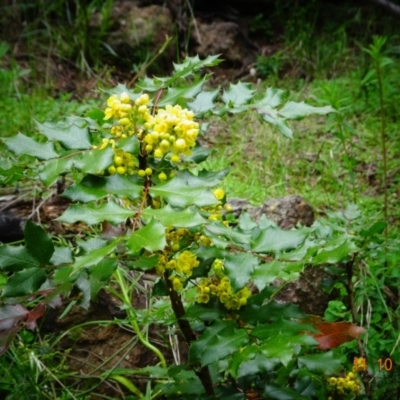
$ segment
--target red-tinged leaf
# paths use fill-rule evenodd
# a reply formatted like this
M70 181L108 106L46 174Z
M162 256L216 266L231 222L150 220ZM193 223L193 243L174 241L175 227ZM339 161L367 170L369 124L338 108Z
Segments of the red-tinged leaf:
M11 328L17 323L22 320L26 318L29 312L26 308L21 305L17 304L18 305L7 305L0 307L0 331L7 330Z
M314 325L316 329L321 333L312 335L319 344L318 348L322 350L326 350L338 347L340 344L351 341L355 339L360 335L365 332L364 328L360 327L355 324L347 322L340 322L332 323L322 322Z
M46 305L42 303L39 303L34 309L29 312L28 317L25 323L27 328L31 330L33 330L37 328L36 320L42 317L44 314L46 310Z
M12 328L5 331L1 331L0 334L0 356L6 352L11 342L15 336L21 328L18 326Z

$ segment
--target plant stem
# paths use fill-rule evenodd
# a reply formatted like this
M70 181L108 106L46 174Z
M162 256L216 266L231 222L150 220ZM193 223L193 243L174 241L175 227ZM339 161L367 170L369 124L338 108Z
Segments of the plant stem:
M383 88L380 63L379 64L379 60L375 60L376 71L377 75L379 92L380 107L381 121L381 145L383 161L383 179L384 201L384 209L383 207L385 221L388 223L388 200L387 177L387 158L386 135L386 127L385 114L383 94ZM384 232L387 236L387 227Z
M179 294L174 290L172 282L169 278L169 274L167 270L164 273L164 278L168 288L168 291L171 302L172 308L177 319L178 325L183 335L185 340L189 346L196 338L196 337L190 325L189 321L183 318L185 314L185 310ZM213 396L215 395L212 381L211 377L210 372L207 366L203 366L199 371L194 371L201 381L204 388L208 396Z
M114 274L117 281L121 290L124 304L128 308L126 309L129 321L137 336L140 341L143 345L154 353L159 359L163 368L167 368L167 364L165 359L163 355L158 348L154 346L144 337L136 320L136 317L132 308L131 300L125 285L124 279L121 274L120 268L118 267Z

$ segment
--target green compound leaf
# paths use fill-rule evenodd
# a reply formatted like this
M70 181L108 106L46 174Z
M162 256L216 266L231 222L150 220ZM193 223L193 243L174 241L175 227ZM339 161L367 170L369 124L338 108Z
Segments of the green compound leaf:
M182 99L194 99L201 91L206 79L206 76L202 80L189 86L182 87L168 88L166 95L162 98L158 105L159 107L163 107L169 104L177 104L178 100L182 101Z
M203 91L198 94L194 100L187 103L188 108L195 113L196 117L199 118L203 117L206 113L212 110L215 106L214 102L219 93L219 89L216 89L212 91Z
M0 247L0 269L3 269L7 271L17 271L30 268L39 267L38 263L27 250L25 246L18 246L4 245Z
M342 364L340 358L334 356L333 351L328 352L319 354L311 354L297 357L297 360L300 366L304 366L309 371L317 374L321 374L329 376L335 375L339 373L342 368Z
M142 178L136 177L116 175L101 177L94 175L86 175L79 184L71 185L62 195L74 201L88 202L100 199L112 194L120 197L125 196L131 200L138 198L142 193L143 187Z
M130 136L132 137L123 138L118 140L115 145L117 149L122 149L127 152L134 155L138 155L140 152L140 143L137 137L135 136Z
M233 321L217 321L210 327L206 327L201 337L191 344L189 352L189 362L194 362L199 361L202 366L209 365L216 361L220 360L237 351L248 342L248 337L246 333L243 329L237 329L237 324Z
M229 371L232 375L234 379L237 379L244 376L248 376L266 373L272 369L280 363L277 359L267 358L259 349L255 344L251 345L246 347L242 351L238 352L233 355L232 360L229 367Z
M88 267L88 272L90 276L101 282L108 281L108 280L117 268L117 259L115 258L106 258L101 260L98 264Z
M141 214L141 216L147 224L152 218L154 218L159 221L166 227L172 226L177 227L182 227L184 228L197 226L208 222L202 217L200 215L195 207L186 208L186 209L179 211L174 210L170 205L168 205L161 209L156 209L148 208L144 210Z
M57 158L47 161L43 164L39 173L39 177L46 187L48 187L54 183L58 178L62 174L70 170L74 160L70 157L63 157L61 158Z
M217 239L222 237L228 239L229 241L242 247L247 247L251 240L251 235L244 234L236 231L232 228L226 226L220 222L215 222L209 224L205 226L205 230L207 231L206 235L208 236L215 242Z
M294 355L300 353L301 345L310 346L319 344L309 335L300 334L300 332L310 329L314 329L311 325L298 323L294 321L284 320L280 320L265 326L259 326L252 331L252 334L263 341L259 348L264 355L269 358L277 358L286 367Z
M17 297L33 293L39 289L41 285L45 282L46 278L46 274L44 269L35 267L27 269L14 273L8 280L6 284L3 289L2 296L7 297Z
M89 131L87 126L79 126L75 123L68 119L65 121L56 123L46 122L44 125L36 121L35 120L38 130L50 140L54 140L59 141L67 149L74 149L78 150L89 149L91 146L90 140Z
M224 264L226 274L230 278L230 282L235 292L241 289L249 282L254 269L258 264L258 258L250 254L240 253L242 254L228 255L226 258Z
M336 264L342 261L351 254L359 250L359 249L354 243L351 239L347 239L341 244L334 248L330 249L324 249L313 258L313 263L318 264L326 263L331 264ZM327 246L329 248L329 242Z
M275 108L279 106L283 102L285 95L285 91L278 89L270 87L268 87L264 95L261 99L257 101L257 105L260 106L268 106L272 108Z
M73 259L72 250L68 247L56 247L54 252L49 262L52 265L56 265L72 263Z
M154 219L152 219L150 223L144 227L134 232L129 238L126 243L127 247L135 254L144 248L145 249L151 252L153 252L164 249L166 245L165 232L165 227L159 222Z
M302 229L286 231L279 228L269 227L267 229L263 230L260 234L254 241L252 248L253 251L261 253L265 253L283 251L289 250L297 247L303 243L308 234Z
M28 220L27 219L24 231L25 240L25 244L28 251L40 264L44 265L48 263L52 256L54 252L54 246L51 239L41 227Z
M214 195L202 181L190 173L186 173L184 176L178 175L169 181L162 183L150 188L150 194L154 197L160 196L166 199L171 206L175 207L184 208L192 205L196 205L200 207L211 205L218 204L219 202ZM200 181L202 186L199 186Z
M278 261L272 261L272 262L261 264L256 267L252 276L255 286L261 291L268 285L281 276L281 272L285 269L285 264Z
M84 151L73 159L74 166L79 170L85 173L92 174L100 174L104 172L109 166L113 164L114 150L109 146L102 150L92 149L94 150Z
M207 66L215 66L219 64L222 60L218 59L219 55L214 55L206 57L204 60L200 60L199 56L198 55L191 57L186 57L182 63L178 64L174 63L174 72L172 77L173 79L180 78L184 78L189 76L193 74L199 70Z
M76 257L74 263L69 266L57 269L53 279L56 284L64 283L74 275L74 279L78 278L77 272L84 268L87 268L91 266L96 265L103 261L104 258L114 251L118 244L121 239L117 238L109 244L100 248L93 250L89 253L79 257Z
M185 181L189 187L194 188L199 187L203 187L212 188L220 184L229 172L229 169L225 169L220 171L215 172L211 172L204 170L199 172L197 176L188 171L182 171L178 173L177 177Z
M211 301L206 304L195 303L188 307L185 317L191 319L191 318L209 322L223 319L226 314L226 310L219 301Z
M303 102L295 102L289 101L279 110L279 114L283 117L289 119L300 119L312 114L325 115L332 112L337 112L331 106L317 107L311 106Z
M230 84L229 89L224 91L222 98L223 102L233 107L238 107L243 105L253 98L255 91L249 88L250 84L239 82L236 84Z
M39 143L32 139L20 133L15 136L10 138L1 138L8 148L12 151L17 155L24 154L30 155L42 160L46 160L58 157L58 153L55 152L53 143Z
M109 202L98 206L94 203L90 203L85 205L71 205L61 216L56 219L57 220L69 223L73 223L80 221L92 226L103 221L107 221L113 224L119 224L135 214L135 211L131 210L127 210L113 202Z

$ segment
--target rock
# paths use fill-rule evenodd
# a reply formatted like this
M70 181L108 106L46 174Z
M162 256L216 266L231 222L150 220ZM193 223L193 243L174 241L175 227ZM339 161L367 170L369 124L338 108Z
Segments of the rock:
M144 58L146 54L153 54L158 51L164 42L167 35L172 37L174 33L174 27L171 15L168 9L161 5L152 5L142 8L131 1L116 1L113 5L110 14L110 18L111 32L107 35L106 42L117 54L130 59L139 59L138 55ZM93 15L91 22L91 27L96 28L101 26L101 15L98 13ZM171 59L174 52L173 45L167 51L171 52Z
M255 53L248 41L241 31L239 24L229 21L217 21L207 22L196 20L197 29L192 28L192 40L198 43L194 47L194 52L198 54L202 59L212 54L221 54L221 57L224 61L224 65L228 64L235 67L240 67L255 60Z
M278 226L286 230L296 227L299 222L304 226L311 226L314 221L314 213L312 207L301 197L297 195L266 200L261 206L253 207L247 200L238 198L228 199L228 203L232 206L235 217L238 218L241 212L248 212L256 222L258 222L263 214L269 219L277 223Z

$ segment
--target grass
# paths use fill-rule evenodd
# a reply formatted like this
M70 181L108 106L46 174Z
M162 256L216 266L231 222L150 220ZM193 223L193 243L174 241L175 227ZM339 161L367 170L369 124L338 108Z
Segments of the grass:
M215 143L213 156L204 164L214 170L230 166L230 173L225 182L225 188L230 196L248 198L255 204L259 204L270 198L294 194L302 195L321 214L333 209L343 209L349 203L356 203L365 211L381 215L383 199L382 176L382 156L380 152L380 118L375 106L367 102L360 88L360 79L355 79L353 71L349 71L347 75L335 80L336 89L343 97L343 108L339 118L344 129L344 146L334 122L335 114L328 117L309 117L304 120L290 124L295 134L293 140L289 140L267 125L260 122L256 115L231 117L225 122L219 124L216 135L212 130L210 140ZM388 160L390 223L398 223L400 219L400 208L398 204L399 167L398 163L400 147L396 117L392 113L391 121L387 126L387 136L389 152ZM322 86L333 82L326 80L315 80L309 83L304 83L300 91L290 95L295 100L304 100L309 103L319 105L326 104ZM291 81L287 80L283 83L289 91L293 86ZM268 81L261 86L268 87Z

